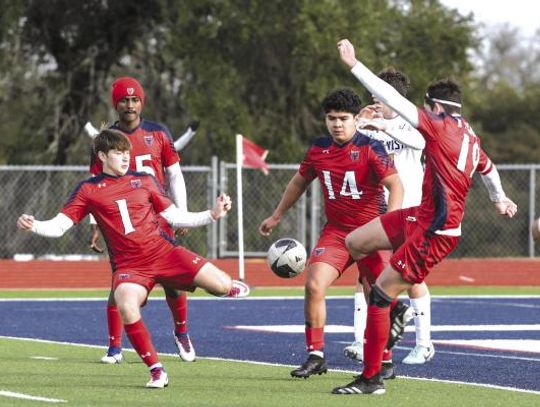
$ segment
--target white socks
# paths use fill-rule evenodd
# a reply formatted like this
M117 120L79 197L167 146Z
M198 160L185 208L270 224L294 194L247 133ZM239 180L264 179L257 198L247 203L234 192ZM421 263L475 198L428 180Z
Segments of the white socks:
M431 346L431 298L429 293L428 293L422 297L414 299L412 298L409 300L414 311L414 318L416 337L416 345L427 347Z
M364 334L366 326L367 320L367 305L364 294L363 292L355 292L354 297L354 332L355 342L363 343L364 339Z

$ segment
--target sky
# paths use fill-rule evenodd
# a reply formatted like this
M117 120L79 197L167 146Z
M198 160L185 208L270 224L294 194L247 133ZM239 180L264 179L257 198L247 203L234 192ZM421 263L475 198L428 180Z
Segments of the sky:
M536 0L513 0L509 1L479 0L440 0L440 2L450 8L455 8L462 14L467 14L472 11L475 17L475 21L486 24L488 26L509 23L510 25L521 29L523 35L530 38L540 26L540 20L539 15L535 10Z

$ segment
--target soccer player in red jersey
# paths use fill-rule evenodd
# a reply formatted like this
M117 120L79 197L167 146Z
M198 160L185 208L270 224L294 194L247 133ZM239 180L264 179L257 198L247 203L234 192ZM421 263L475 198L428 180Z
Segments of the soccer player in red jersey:
M132 145L130 164L130 170L147 173L156 177L161 187L168 192L175 204L182 210L187 211L186 192L184 180L179 163L179 156L175 149L173 140L167 128L159 124L146 120L140 116L145 102L144 90L138 81L129 77L120 77L112 85L112 102L117 112L119 120L110 127L122 132L129 138ZM185 361L193 361L195 357L195 351L188 334L187 325L187 298L185 292L174 290L164 286L166 300L174 320L174 329L173 336L181 359ZM107 306L107 323L109 334L109 347L106 355L100 360L104 363L118 363L122 360L121 345L122 323L111 291ZM102 162L94 156L90 170L91 174L100 174L102 169ZM161 226L171 240L175 240L174 231L163 218L160 218Z
M342 60L369 91L382 102L397 112L414 127L418 129L426 141L425 152L426 164L422 187L422 199L419 206L390 212L374 219L349 234L345 240L353 259L361 259L376 250L393 249L394 253L390 261L376 281L370 292L364 350L364 368L362 374L349 384L333 389L333 394L383 394L385 390L380 374L383 351L400 333L390 335L389 308L391 301L414 284L422 282L434 266L445 258L455 247L459 240L466 199L475 170L480 173L498 213L510 217L515 215L517 207L504 193L497 170L480 146L480 141L468 123L461 115L461 91L458 85L450 80L437 81L428 87L423 108L418 108L389 85L380 79L356 59L354 47L347 39L338 42L338 49Z
M383 185L389 189L388 211L402 207L403 188L392 161L379 141L373 140L357 131L356 125L361 106L360 98L350 89L338 89L328 94L322 103L327 128L330 135L317 139L308 150L298 171L289 182L278 205L271 216L264 220L259 227L260 234L268 235L279 222L284 214L302 195L314 179L318 177L324 196L327 222L309 259L305 289L305 337L309 357L304 364L291 372L291 376L307 378L311 375L325 373L328 368L324 356L324 327L326 320L325 294L328 287L354 262L345 245L345 238L350 232L388 210L383 191ZM383 268L382 258L376 253L358 264L359 269L368 268Z
M128 337L133 347L151 372L151 378L146 387L159 388L167 386L168 379L152 343L150 335L142 320L140 311L155 283L177 289L193 291L198 286L217 296L242 297L249 295L249 287L241 282L234 281L225 273L201 256L175 244L163 230L157 218L162 218L175 227L195 227L210 223L225 215L231 207L230 197L223 195L219 196L213 209L197 213L182 211L174 205L153 176L147 173L128 171L130 160L130 141L123 133L115 130L104 130L95 139L95 150L103 166L103 172L79 184L57 216L49 221L37 221L30 215L22 214L17 221L18 228L49 237L59 237L90 213L94 216L108 244L111 265L113 269L113 293Z

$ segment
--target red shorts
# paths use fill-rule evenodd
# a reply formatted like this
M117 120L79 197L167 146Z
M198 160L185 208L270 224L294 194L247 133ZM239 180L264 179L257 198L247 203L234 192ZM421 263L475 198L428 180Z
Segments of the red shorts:
M113 281L112 285L113 291L122 283L134 283L145 287L149 293L156 283L168 287L185 291L191 291L195 288L193 281L200 269L209 261L204 258L182 247L175 247L165 255L152 263L150 267L133 269L127 267L117 268L113 274Z
M459 237L436 234L418 225L416 218L416 207L393 211L380 216L381 223L394 249L394 253L390 260L390 265L401 274L404 279L411 283L420 283L424 281L431 269L443 259L455 248L459 241Z
M322 262L330 265L338 270L340 276L354 261L351 257L345 245L345 238L349 232L338 229L333 226L326 225L323 229L320 235L316 246L312 251L308 260L308 265L318 262Z

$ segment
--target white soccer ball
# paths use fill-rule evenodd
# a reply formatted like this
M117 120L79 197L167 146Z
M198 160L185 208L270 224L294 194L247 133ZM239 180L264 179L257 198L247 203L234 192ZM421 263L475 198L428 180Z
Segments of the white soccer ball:
M269 266L278 277L285 278L291 278L296 276L303 272L306 263L307 255L305 247L301 243L294 239L290 238L282 238L273 243L269 249L267 258Z

